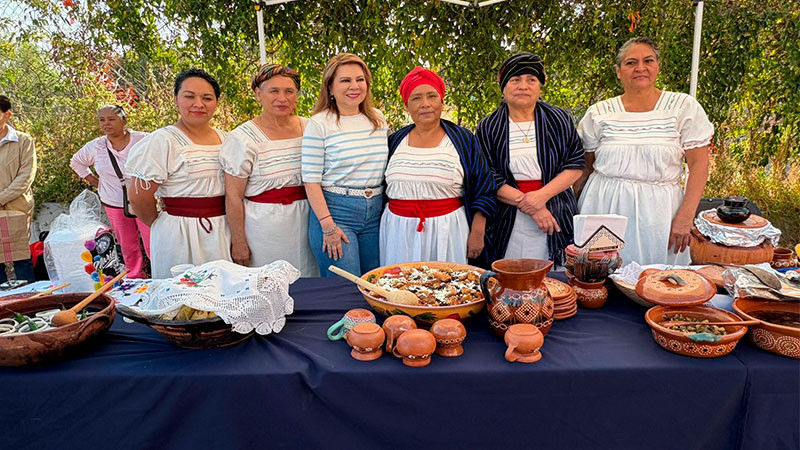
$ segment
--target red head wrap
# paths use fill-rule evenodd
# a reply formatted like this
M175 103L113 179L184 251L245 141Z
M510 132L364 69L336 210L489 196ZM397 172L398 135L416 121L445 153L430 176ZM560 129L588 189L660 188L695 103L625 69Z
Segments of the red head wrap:
M444 99L445 91L445 86L443 80L434 72L419 66L417 66L407 74L400 84L399 90L404 104L407 104L411 93L418 86L426 84L433 86L439 94L442 100Z

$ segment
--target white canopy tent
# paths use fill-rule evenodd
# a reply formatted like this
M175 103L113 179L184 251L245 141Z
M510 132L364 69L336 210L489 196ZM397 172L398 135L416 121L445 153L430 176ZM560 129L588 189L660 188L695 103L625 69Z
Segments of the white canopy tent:
M702 30L702 24L704 0L692 0L696 8L692 56L690 86L690 95L696 97L697 84L699 65L699 58ZM266 53L263 16L263 9L268 6L291 2L297 0L254 0L255 6L257 13L257 22L259 41L260 62L262 65L266 63ZM479 8L507 1L510 0L487 0L483 1L475 0L470 1L458 0L440 0L445 2L472 8Z

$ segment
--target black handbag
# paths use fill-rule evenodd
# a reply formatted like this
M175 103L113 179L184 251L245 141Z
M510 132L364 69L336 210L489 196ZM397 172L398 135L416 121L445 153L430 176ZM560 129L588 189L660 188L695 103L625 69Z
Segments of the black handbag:
M106 141L106 146L109 157L115 172L121 184L122 188L123 200L122 198L124 216L130 218L136 218L136 215L132 213L128 199L127 190L124 177L121 170L119 166L116 158L108 147L108 141Z

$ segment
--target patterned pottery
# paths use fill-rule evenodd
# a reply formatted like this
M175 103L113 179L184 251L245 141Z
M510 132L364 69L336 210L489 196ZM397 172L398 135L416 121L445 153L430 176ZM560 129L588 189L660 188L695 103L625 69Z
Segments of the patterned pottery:
M703 358L711 358L726 355L734 349L738 342L747 332L747 326L736 326L724 327L728 334L721 336L718 342L696 342L689 338L689 335L659 325L667 316L671 317L678 314L688 317L699 319L707 319L714 322L733 321L743 320L733 313L717 308L709 306L683 306L679 307L655 306L646 312L645 319L652 329L652 335L658 345L667 350L682 355Z
M405 315L413 318L418 325L428 327L439 319L450 318L461 320L477 315L486 306L486 299L481 299L473 302L451 306L415 306L392 303L379 296L374 296L367 291L362 286L357 287L364 298L372 309L379 314L388 317L394 315ZM386 272L398 268L427 266L433 268L460 270L475 270L483 273L483 269L468 265L443 262L416 262L398 264L380 267L366 273L360 277L373 283Z
M415 321L410 317L403 315L395 315L387 318L384 322L382 327L386 336L386 343L385 348L387 352L391 353L393 350L394 343L399 336L406 331L417 328Z
M422 367L429 364L432 356L436 349L436 339L429 331L421 329L413 329L402 333L397 340L393 350L393 354L398 357L402 358L404 365L412 367Z
M774 269L792 268L797 266L797 259L795 258L792 250L783 248L775 248L773 254L773 258L770 264Z
M505 359L510 362L532 363L540 360L542 356L539 350L543 346L544 337L537 327L531 324L514 324L509 327L504 337L504 341L508 347L505 353Z
M577 296L577 302L580 307L590 309L596 309L601 307L606 303L608 296L608 292L604 285L604 281L594 282L582 282L575 278L571 282Z
M327 331L327 335L330 340L339 340L346 336L354 326L360 323L377 323L373 313L365 309L358 308L356 309L352 309L346 312L342 319L333 324Z
M462 323L453 319L441 319L433 324L430 330L437 342L436 354L447 357L455 357L460 356L463 352L462 342L466 339L466 329Z
M519 323L535 325L545 336L552 325L554 317L554 301L543 281L547 273L553 265L552 261L548 261L532 259L505 259L496 261L492 265L492 271L486 271L481 276L481 287L487 302L488 317L491 327L499 337L503 337L510 326Z
M754 344L767 351L800 360L800 329L776 324L761 320L760 324L750 328L750 337ZM748 313L754 311L780 311L791 312L800 314L800 302L785 302L738 298L733 303L733 309L746 320L759 320Z
M385 334L383 329L375 323L358 323L345 335L345 339L352 348L351 355L354 359L361 361L371 361L379 358L384 353L382 348L385 338Z

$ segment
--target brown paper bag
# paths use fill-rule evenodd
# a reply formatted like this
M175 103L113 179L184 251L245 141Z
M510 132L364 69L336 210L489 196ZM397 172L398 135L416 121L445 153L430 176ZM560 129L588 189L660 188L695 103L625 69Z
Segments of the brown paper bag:
M25 213L12 210L0 210L0 262L8 262L28 259L31 257L29 243L29 218Z

